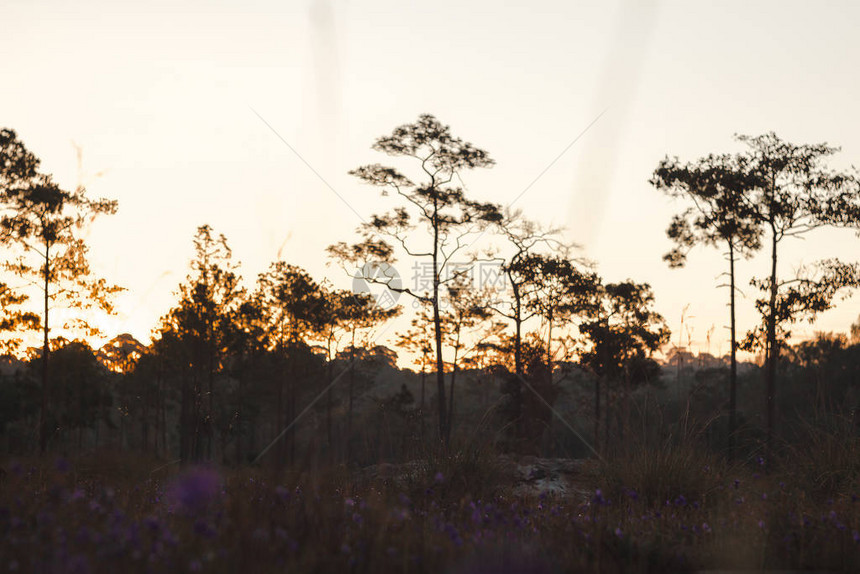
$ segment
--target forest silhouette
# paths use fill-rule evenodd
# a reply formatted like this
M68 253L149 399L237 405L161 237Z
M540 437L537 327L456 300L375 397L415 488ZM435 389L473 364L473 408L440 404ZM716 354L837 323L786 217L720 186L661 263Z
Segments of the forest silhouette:
M830 227L860 230L860 178L855 170L836 170L828 161L839 149L826 144L793 144L771 133L735 136L743 150L686 160L668 156L648 175L653 194L674 197L681 209L665 226L673 248L661 257L670 268L682 267L698 245L720 249L727 261L712 296L726 300L730 351L724 358L676 344L649 284L635 280L608 281L563 231L530 219L526 211L477 199L488 195L467 185L470 171L494 166L490 153L457 136L429 113L378 138L372 147L382 162L357 167L349 173L384 196L391 209L371 215L356 207L363 221L353 236L333 237L324 257L350 288L342 289L285 260L275 261L252 281L241 275L227 238L205 223L196 228L188 273L146 345L128 334L117 334L101 348L92 349L94 313L115 313L115 297L123 288L93 273L88 261L87 228L95 219L116 213L117 201L91 198L82 186L69 192L40 170L40 162L11 129L0 130L0 353L0 460L49 460L106 454L147 462L170 473L197 467L321 477L333 472L396 484L409 465L421 464L431 485L460 480L444 504L460 504L467 495L493 497L505 472L498 461L565 459L594 463L598 479L611 482L616 500L633 488L647 505L707 494L716 489L689 477L703 468L722 468L718 481L745 467L767 477L793 471L811 497L844 498L860 487L860 319L845 333L817 333L813 340L792 342L792 326L815 318L860 285L860 265L819 253L815 262L783 271L784 241ZM737 294L749 284L757 293L758 324L738 325ZM759 253L767 254L767 266L749 278L739 265ZM600 547L623 566L646 558L624 558L624 547ZM606 502L600 490L584 499L593 513ZM60 307L76 318L59 326L51 321ZM801 552L778 564L812 566ZM842 569L844 552L832 551L829 564Z

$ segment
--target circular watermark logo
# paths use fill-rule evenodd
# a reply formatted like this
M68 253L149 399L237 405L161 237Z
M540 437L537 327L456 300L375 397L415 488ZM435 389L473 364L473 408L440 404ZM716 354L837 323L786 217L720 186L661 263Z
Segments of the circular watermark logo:
M402 281L400 275L394 267L386 263L380 262L368 262L356 271L353 277L352 288L354 293L368 295L375 306L385 310L395 307L400 295L399 289L402 289Z

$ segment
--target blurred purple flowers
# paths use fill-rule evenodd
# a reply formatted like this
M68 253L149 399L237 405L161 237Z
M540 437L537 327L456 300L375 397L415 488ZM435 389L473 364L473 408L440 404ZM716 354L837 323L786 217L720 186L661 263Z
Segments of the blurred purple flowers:
M206 508L209 504L221 491L221 477L216 471L203 467L199 467L187 471L176 479L168 491L168 500L189 512L196 513Z

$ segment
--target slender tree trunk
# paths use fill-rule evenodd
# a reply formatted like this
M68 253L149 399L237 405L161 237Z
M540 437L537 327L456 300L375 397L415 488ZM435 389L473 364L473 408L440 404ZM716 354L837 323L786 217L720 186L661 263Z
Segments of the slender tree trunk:
M189 461L190 453L190 442L191 426L190 424L191 396L187 375L183 372L182 377L180 395L180 419L179 438L180 458L185 465Z
M199 462L202 458L201 422L203 405L202 404L202 384L200 378L200 372L199 368L195 368L192 372L193 390L193 414L192 421L194 426L194 430L192 434L192 458L194 462Z
M455 382L458 370L458 357L460 334L458 329L456 343L454 352L453 363L450 385L448 416L448 424L446 437L446 441L450 444L453 423L454 407L454 394Z
M550 308L548 316L548 335L546 357L547 378L547 382L551 385L552 381L552 355L551 351L552 331L552 325L553 315L552 308Z
M50 261L49 256L50 248L50 244L46 242L45 252L44 275L44 309L43 332L42 369L42 391L40 411L40 420L39 445L41 454L45 454L47 447L48 421L49 389L48 391L49 379L49 303L50 269Z
M605 391L605 401L604 424L604 449L608 450L610 443L610 425L612 412L610 407L611 405L610 385L608 383L604 385Z
M516 375L523 376L522 351L522 337L521 332L522 326L521 295L519 291L519 287L516 283L512 282L515 305L515 333L514 348L515 370ZM517 381L518 389L521 382Z
M550 398L553 382L553 364L552 349L551 345L552 341L553 309L550 307L548 318L548 333L546 363L546 387L538 392L545 394ZM540 413L542 413L546 407L538 401L534 403L536 408L532 416L536 417L535 424L543 422L543 418ZM552 419L552 410L548 409L547 414L549 425L544 422L544 429L551 425ZM536 434L537 440L537 448L540 449L543 442L543 437ZM550 427L549 433L552 432Z
M514 393L513 400L514 430L516 438L518 439L524 436L523 421L523 406L522 379L524 376L524 369L522 357L522 296L519 289L519 285L512 280L512 284L515 303L515 337L514 344L515 376L513 382L514 386L513 389Z
M96 401L96 418L94 428L94 449L98 450L100 443L100 436L101 420L103 416L102 394L100 392Z
M734 247L733 242L729 240L730 276L730 333L731 337L730 368L730 390L729 413L729 459L734 461L735 455L735 447L737 424L736 417L737 375L737 361L736 316L735 271L735 260Z
M277 436L284 427L284 388L285 384L284 379L285 377L283 373L278 379L278 383L276 403L276 426L275 435ZM280 469L284 459L286 450L285 441L281 440L277 446L276 453L276 468Z
M290 382L289 388L288 409L288 419L291 425L295 421L297 409L298 390L295 375ZM295 464L297 457L297 445L296 436L297 430L295 425L288 434L289 438L290 456L290 460L291 466ZM303 379L300 380L306 380L307 368L305 365L302 370ZM298 349L298 344L294 340L294 349ZM298 370L297 367L294 372Z
M425 352L422 357L421 387L420 419L421 444L424 445L426 436L425 427L425 396L427 368L427 357Z
M438 309L437 288L434 284L434 324L436 332L435 337L436 350L437 400L439 411L439 425L440 439L445 447L447 447L446 435L447 423L447 409L445 393L444 367L442 352L441 320Z
M327 442L331 464L334 463L334 452L332 426L332 412L333 404L332 389L330 385L327 392L326 405L326 420ZM333 378L333 358L330 358L327 371L327 376L328 384L331 385Z
M351 337L350 360L349 396L348 401L347 427L346 440L347 461L349 464L352 460L352 439L353 419L354 397L355 363L355 336L356 328L353 326Z
M206 425L206 459L210 461L213 457L213 448L215 427L214 420L214 387L215 361L214 352L211 347L213 335L210 333L209 351L207 359L208 365L208 376L207 380L208 386L208 393Z
M778 241L775 226L771 222L772 242L769 312L767 320L767 350L768 348L766 371L766 422L767 426L765 452L765 461L769 467L775 422L775 391L776 369L779 356L779 351L776 334L777 274L777 249Z
M236 421L236 437L235 458L237 466L242 465L242 427L244 415L243 407L245 392L245 367L243 363L244 355L244 351L240 351L239 362L238 385L238 399Z
M143 447L144 452L149 452L149 397L149 393L144 394L142 420L141 428Z
M163 374L163 364L160 358L159 360L158 373L160 394L159 399L160 403L161 419L162 452L162 454L168 460L170 456L170 450L167 439L166 416L166 404L167 400L166 395L166 383Z
M438 267L439 235L438 200L434 196L434 204L433 225L434 233L432 263L433 267L433 291L432 300L436 355L437 400L439 411L439 435L443 448L447 449L447 409L445 393L444 367L442 341L442 329L439 302L440 271Z
M595 407L594 434L594 449L599 452L600 436L601 401L600 392L601 394L601 383L602 375L595 375L595 387L594 403Z

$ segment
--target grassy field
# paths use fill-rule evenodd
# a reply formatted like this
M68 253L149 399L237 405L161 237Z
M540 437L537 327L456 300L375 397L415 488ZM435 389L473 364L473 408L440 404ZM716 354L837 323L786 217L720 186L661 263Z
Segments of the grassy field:
M339 467L310 472L192 467L107 453L72 459L24 459L3 461L5 475L0 483L0 572L451 572L455 573L550 572L690 572L713 569L856 571L860 562L860 502L853 491L857 483L851 465L819 447L794 465L786 458L767 474L756 460L735 464L682 447L643 450L604 462L585 465L576 494L513 495L490 452L431 456L395 479L374 477Z

